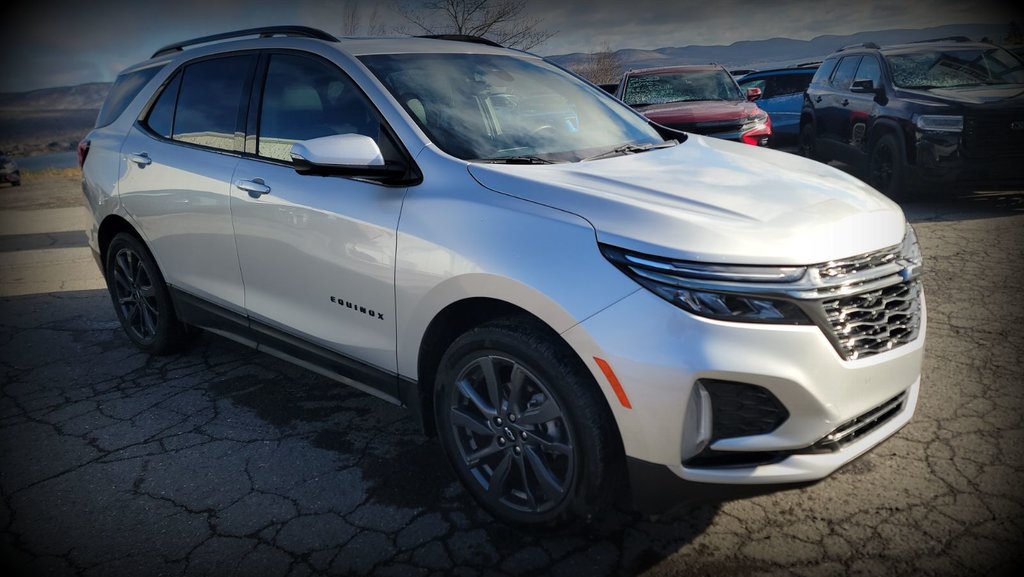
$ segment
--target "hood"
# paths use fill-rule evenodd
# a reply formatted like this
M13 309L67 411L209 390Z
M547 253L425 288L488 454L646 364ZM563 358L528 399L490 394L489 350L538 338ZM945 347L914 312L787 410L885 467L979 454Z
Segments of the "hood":
M680 102L650 105L637 108L637 110L653 121L662 124L697 123L715 121L741 120L754 113L757 107L754 103L743 101L696 101L692 102Z
M808 265L861 254L900 243L905 231L905 219L899 206L855 178L823 164L786 153L693 135L677 146L596 161L547 165L469 164L469 173L482 185L495 191L573 213L590 221L600 242L649 254L694 261L736 264Z
M991 105L996 104L1014 107L1024 107L1024 85L1002 85L1000 86L977 86L954 88L911 89L898 89L903 93L912 97L936 99L946 102L970 105Z

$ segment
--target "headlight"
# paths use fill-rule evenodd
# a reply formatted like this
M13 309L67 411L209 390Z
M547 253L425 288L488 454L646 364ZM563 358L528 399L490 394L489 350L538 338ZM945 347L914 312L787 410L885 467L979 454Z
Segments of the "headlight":
M899 263L904 267L901 275L907 280L918 276L922 273L923 260L916 234L912 226L908 223L906 227L906 231L905 236L901 244Z
M741 130L743 131L747 131L762 127L768 122L768 114L761 110L748 116L744 119L744 124Z
M752 294L744 290L744 283L788 283L802 278L806 267L739 266L672 261L631 252L602 244L601 249L606 258L638 283L665 300L693 314L714 319L744 322L784 324L812 324L810 320L799 306L789 300Z
M945 115L920 115L915 118L915 124L919 130L931 132L962 132L964 123L963 116Z

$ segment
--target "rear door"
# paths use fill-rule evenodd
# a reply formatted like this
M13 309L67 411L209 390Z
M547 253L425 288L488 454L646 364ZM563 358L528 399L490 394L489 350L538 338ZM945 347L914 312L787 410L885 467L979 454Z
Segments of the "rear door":
M187 64L169 79L140 121L132 128L122 147L119 192L122 204L139 227L167 282L174 287L239 313L244 311L244 298L230 213L230 181L240 158L244 123L257 55L252 53L208 58Z
M861 59L861 55L850 55L842 58L837 65L828 82L816 98L816 118L819 125L818 146L826 152L827 156L839 159L847 159L848 153L845 143L849 140L849 89Z
M335 134L356 133L376 139L386 160L394 157L398 150L374 107L352 79L335 64L315 55L299 52L265 53L261 67L266 77L259 87L261 102L251 118L250 133L255 135L246 158L238 164L231 192L231 206L248 313L254 330L293 346L313 349L283 351L292 356L313 352L337 361L336 371L372 386L387 396L397 396L397 378L387 384L364 376L368 367L397 375L394 272L398 221L407 188L336 176L301 175L293 169L289 152L294 142ZM263 193L248 190L255 182L266 189Z

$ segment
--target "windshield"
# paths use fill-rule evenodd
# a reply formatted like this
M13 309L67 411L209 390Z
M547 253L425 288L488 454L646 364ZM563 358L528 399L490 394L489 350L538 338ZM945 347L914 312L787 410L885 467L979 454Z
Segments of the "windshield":
M540 59L498 55L462 54L397 54L364 56L359 59L372 71L415 120L432 141L449 154L465 160L542 159L549 161L578 161L606 150L628 144L660 144L665 140L641 117L599 89L594 88Z
M699 70L630 76L624 89L623 101L632 106L640 106L676 102L719 100L745 100L736 83L728 73L720 69L715 70Z
M891 70L894 84L902 88L946 88L964 86L1016 84L1024 83L1024 64L1006 50L994 47L985 49L934 50L904 54L894 54L885 56Z

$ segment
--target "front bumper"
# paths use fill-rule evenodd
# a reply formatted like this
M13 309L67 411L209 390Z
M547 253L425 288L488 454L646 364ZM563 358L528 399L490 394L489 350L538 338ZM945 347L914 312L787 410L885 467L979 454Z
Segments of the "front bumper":
M927 317L922 296L922 322L917 340L887 352L859 360L844 361L818 327L738 323L710 320L686 313L645 290L640 290L563 334L586 362L605 392L617 422L628 458L660 468L682 482L739 485L761 485L808 482L821 479L892 435L912 418L918 395ZM714 440L709 447L718 454L765 455L766 459L715 466L695 466L684 464L694 452L694 431L701 430L692 409L694 385L700 378L751 384L769 390L787 409L789 417L770 433ZM852 422L903 393L903 404L883 421L835 451L807 452L810 448L844 424ZM593 357L605 359L613 369L632 407L622 406ZM632 479L635 495L647 491L641 479Z
M962 135L958 133L925 133L917 132L915 144L915 174L919 182L926 184L949 185L977 188L990 188L1013 187L1024 184L1024 174L1019 168L1024 162L1024 150L1017 153L987 154L973 154L965 147Z

